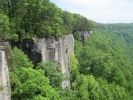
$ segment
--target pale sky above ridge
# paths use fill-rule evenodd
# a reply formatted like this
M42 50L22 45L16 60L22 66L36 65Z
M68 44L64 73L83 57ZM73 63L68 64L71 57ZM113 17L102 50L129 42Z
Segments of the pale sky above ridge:
M87 17L87 18L100 23L133 23L133 0L50 0L50 1L55 3L58 7L71 12L73 13L77 13L82 15L86 17Z

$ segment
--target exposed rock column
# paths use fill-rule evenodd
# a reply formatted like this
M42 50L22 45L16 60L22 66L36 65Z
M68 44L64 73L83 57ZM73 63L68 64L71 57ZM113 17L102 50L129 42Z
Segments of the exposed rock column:
M67 36L63 38L65 39L60 39L61 49L60 47L61 51L60 54L61 52L60 58L63 58L59 61L62 62L60 64L62 69L62 73L67 77L70 78L70 73L69 68L68 64L69 66L69 53L75 54L74 53L74 40L73 35L67 35ZM71 87L69 78L68 80L64 80L62 83L62 88L70 88Z
M88 37L92 35L92 30L87 31L89 30L83 30L85 31L81 31L81 35L82 43L84 43L84 41L88 39Z
M58 58L59 58L59 63L61 67L62 73L66 76L64 77L68 77L69 79L70 76L68 65L68 56L66 50L67 52L66 43L66 39L60 38L59 41L60 46L58 54L59 53L60 54ZM63 90L65 88L70 88L70 80L68 79L69 80L63 80L62 82L62 86Z
M4 50L4 46L0 46L0 86L4 89L0 90L0 100L10 100L10 85L9 81L8 68L7 64Z

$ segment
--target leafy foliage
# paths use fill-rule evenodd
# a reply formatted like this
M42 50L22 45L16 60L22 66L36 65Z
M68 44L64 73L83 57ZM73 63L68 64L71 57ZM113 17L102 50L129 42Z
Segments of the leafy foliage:
M97 99L104 100L131 100L133 97L131 89L127 88L129 83L132 88L132 86L130 83L132 80L129 81L133 74L131 74L132 72L132 65L133 67L132 60L133 60L131 48L133 48L133 45L129 44L132 42L133 35L132 37L132 24L121 24L111 25L113 28L110 30L110 24L102 25L103 24L98 24L94 26L93 32L93 36L89 37L89 39L85 42L83 46L81 46L81 42L75 41L75 53L80 65L79 69L80 73L84 75L85 76L79 79L82 79L88 76L88 75L92 75L95 79L95 80L98 84L97 90L94 90L91 94L88 99L95 100ZM88 95L87 92L91 92L91 90L86 91L86 95ZM79 82L83 82L83 79L82 81ZM78 80L77 78L76 81Z
M9 23L9 19L8 18L5 14L1 14L0 12L0 39L9 39L10 35L9 33L10 33Z
M61 71L60 66L53 64L55 63L49 62L44 62L46 63L43 62L39 63L38 63L37 67L35 68L44 70L44 74L48 79L49 77L50 85L53 86L51 87L58 88L56 87L61 88L61 85L63 77L61 76L63 76Z
M21 51L23 50L21 50L16 47L14 47L13 49L12 56L11 54L10 58L13 62L12 67L16 68L14 69L19 69L20 67L31 68L33 67L33 65L31 61L30 62L27 56L28 55L23 54L25 53Z
M63 10L59 8L53 3L48 0L14 0L6 1L0 0L1 10L0 8L1 13L0 22L1 27L0 34L2 34L7 35L3 37L6 39L7 39L9 38L11 40L16 41L26 38L41 37L48 37L53 36L58 37L65 34L70 34L74 31L84 30L85 29L90 30L91 26L89 20L86 18L78 14L73 14L67 11L61 11ZM10 36L9 33L11 34L12 38L10 38L9 37Z
M25 54L20 50L15 47L13 50L14 51L11 57L12 61L14 62L12 67L10 67L10 79L12 94L12 100L24 100L28 99L33 100L41 99L45 100L49 99L52 100L52 99L56 100L60 100L60 97L58 93L55 89L51 86L48 78L44 76L44 71L42 69L38 69L38 70L32 68L33 66L31 62L29 62L29 60ZM54 81L56 78L60 79L56 76L57 77L52 77L51 75L52 79L50 81L53 79ZM55 83L50 83L52 84L54 84ZM46 73L49 74L51 73ZM54 76L54 73L53 74Z
M4 87L0 85L0 90L3 90L4 88Z

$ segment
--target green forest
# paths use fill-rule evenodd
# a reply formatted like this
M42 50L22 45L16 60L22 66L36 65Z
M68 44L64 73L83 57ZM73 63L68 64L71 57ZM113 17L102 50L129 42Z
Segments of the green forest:
M73 34L75 39L75 54L70 56L69 66L70 72L70 76L71 88L62 89L61 84L63 77L60 67L52 62L41 62L34 66L32 62L29 60L27 55L21 50L16 47L12 48L12 54L9 58L12 64L9 67L9 72L11 88L11 99L14 100L133 100L133 23L128 24L124 23L112 24L103 24L90 20L83 16L79 14L72 13L68 11L64 11L57 6L53 3L48 0L0 0L0 41L7 41L11 43L16 43L24 39L39 38L47 38L53 36L57 38L63 35ZM81 41L80 30L92 30L94 35L90 36L82 45Z

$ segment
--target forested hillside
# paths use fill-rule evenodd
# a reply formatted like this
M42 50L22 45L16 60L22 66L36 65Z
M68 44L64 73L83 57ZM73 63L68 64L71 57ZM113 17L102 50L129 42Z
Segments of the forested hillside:
M11 92L12 100L133 100L133 24L121 24L123 23L115 24L103 24L97 23L86 18L78 14L74 14L67 11L64 11L48 0L0 0L0 41L9 41L12 45L15 41L16 43L24 39L49 37L53 36L57 38L63 35L73 34L75 39L75 55L69 54L70 58L69 60L70 78L71 84L71 88L61 89L61 83L63 79L63 76L61 72L60 66L57 65L51 62L41 62L34 66L27 56L23 51L15 47L12 49L12 54L9 58L11 59L11 66L9 66L10 72L10 76ZM81 40L80 30L92 30L94 34L87 39L82 45Z
M93 36L89 37L90 38L86 41L84 45L82 45L79 41L75 40L75 54L79 62L79 71L82 76L86 77L86 82L82 83L88 85L83 88L86 89L86 95L85 96L85 92L81 95L81 99L83 96L88 97L89 95L90 100L132 100L132 96L133 90L132 92L133 84L132 86L133 79L132 81L133 65L133 54L132 56L133 50L132 40L133 38L133 24L95 24L93 31ZM91 86L87 81L87 76L91 76L95 80L95 84L92 80L92 88L89 90L87 89ZM73 82L75 83L73 84L78 84L77 80ZM80 85L76 85L80 88ZM84 85L83 86L81 85L82 89Z
M2 39L17 41L21 39L37 37L48 37L53 36L58 37L65 34L71 34L73 30L91 29L90 28L90 24L88 19L78 14L73 14L67 11L64 11L56 6L56 5L48 0L11 0L7 1L3 0L0 0L0 22L1 24L0 35Z

